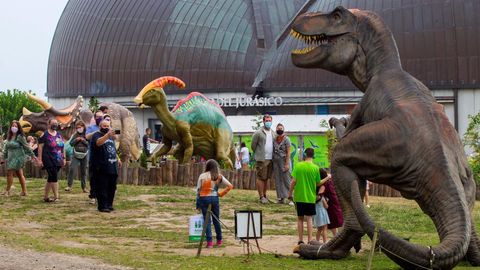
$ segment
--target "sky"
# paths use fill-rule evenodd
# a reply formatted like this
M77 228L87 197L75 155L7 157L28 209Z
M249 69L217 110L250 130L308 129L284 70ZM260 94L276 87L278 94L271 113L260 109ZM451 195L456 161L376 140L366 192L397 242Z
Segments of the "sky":
M0 91L4 91L7 89L31 90L41 97L45 97L46 89L48 60L51 43L57 23L68 0L0 0Z

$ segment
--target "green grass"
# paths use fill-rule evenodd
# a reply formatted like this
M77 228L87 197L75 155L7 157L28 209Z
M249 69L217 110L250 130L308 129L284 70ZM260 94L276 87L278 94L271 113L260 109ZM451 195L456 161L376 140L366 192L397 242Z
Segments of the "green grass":
M193 188L180 187L130 186L119 185L115 202L116 213L105 214L97 212L95 206L89 205L86 197L77 185L72 193L62 192L66 181L61 181L61 202L53 204L42 203L44 180L37 179L28 182L29 196L25 198L20 197L18 184L13 196L0 198L0 243L10 246L89 257L99 259L107 263L145 269L273 269L366 269L369 239L363 238L365 250L339 261L325 260L310 261L300 259L294 254L278 257L271 254L253 255L247 262L244 255L233 256L224 254L230 246L237 245L232 234L224 229L224 236L227 248L214 249L218 256L203 256L197 260L194 256L197 245L188 242L188 216L195 214L195 197ZM413 242L431 246L439 242L432 221L422 213L415 203L399 198L380 198L372 197L369 212L377 223L399 236L409 238ZM296 219L293 207L286 205L261 205L257 203L257 196L255 191L234 190L221 200L221 218L226 224L233 225L233 210L248 209L263 210L264 235L296 235ZM381 253L375 253L373 269L398 269L400 268ZM475 207L475 217L477 228L480 223L480 207ZM463 262L457 269L473 269ZM0 184L5 186L5 178L0 178Z

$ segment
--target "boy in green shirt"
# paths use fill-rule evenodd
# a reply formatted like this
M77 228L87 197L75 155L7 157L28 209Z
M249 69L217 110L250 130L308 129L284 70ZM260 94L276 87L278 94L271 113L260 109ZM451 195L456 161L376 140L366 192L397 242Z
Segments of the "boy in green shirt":
M320 181L319 167L313 163L314 152L314 148L306 148L305 153L306 157L304 161L296 165L292 173L292 181L290 187L288 196L291 201L293 191L293 201L295 202L298 219L297 222L298 235L299 239L298 244L303 244L303 228L304 218L306 215L308 242L312 241L312 216L316 215L315 205L316 197L316 187L322 185L324 181Z

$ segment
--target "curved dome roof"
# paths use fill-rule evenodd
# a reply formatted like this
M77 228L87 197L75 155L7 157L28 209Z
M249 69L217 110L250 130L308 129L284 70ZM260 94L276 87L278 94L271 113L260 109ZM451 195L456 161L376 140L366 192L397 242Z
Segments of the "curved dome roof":
M427 85L430 89L475 88L480 88L480 31L480 0L409 0L405 1L393 0L356 0L340 1L319 0L307 2L305 9L309 12L319 11L328 12L340 4L347 8L355 8L375 11L380 14L393 33L398 47L404 69ZM274 91L298 89L313 89L350 90L355 88L346 77L334 74L323 70L311 69L301 69L294 66L291 61L290 51L295 48L304 47L299 41L288 35L287 30L276 39L276 44L268 53L252 86Z
M48 70L47 96L52 97L69 97L79 95L90 96L135 95L146 84L157 77L167 75L177 76L187 83L187 91L194 90L206 92L211 91L243 91L250 89L265 50L271 47L273 40L283 29L305 2L305 0L153 0L119 1L70 0L65 8L57 26L51 47Z

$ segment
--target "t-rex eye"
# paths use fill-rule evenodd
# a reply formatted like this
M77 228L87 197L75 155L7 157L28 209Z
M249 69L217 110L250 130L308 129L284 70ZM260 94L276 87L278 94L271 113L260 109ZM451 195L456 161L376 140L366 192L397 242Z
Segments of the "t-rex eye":
M333 14L333 18L336 20L340 20L341 18L340 14L337 12Z

